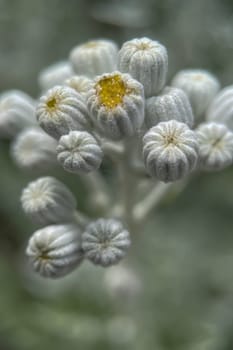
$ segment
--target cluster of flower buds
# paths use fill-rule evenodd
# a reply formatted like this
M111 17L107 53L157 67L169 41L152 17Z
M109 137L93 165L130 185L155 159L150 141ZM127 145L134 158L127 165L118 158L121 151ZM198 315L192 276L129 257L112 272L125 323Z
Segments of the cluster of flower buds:
M170 86L167 86L168 58L166 47L159 42L145 37L126 41L119 50L117 44L109 40L97 40L87 42L72 49L68 59L52 65L41 72L38 79L42 95L37 102L25 94L18 91L10 91L0 95L0 135L12 139L12 157L20 168L39 172L56 166L68 172L80 175L87 182L89 191L96 190L91 195L92 201L101 204L104 209L103 216L91 218L78 212L76 208L76 200L70 190L58 180L49 176L42 177L30 183L23 191L21 199L23 209L27 215L42 227L33 234L28 243L27 252L34 269L42 275L53 278L63 276L77 266L86 258L96 265L109 266L118 263L125 255L130 244L129 230L133 234L135 215L139 212L136 201L139 197L141 174L140 168L149 184L147 195L149 199L149 207L153 201L154 179L166 183L183 179L196 170L204 170L213 171L223 169L233 163L233 110L231 106L233 98L233 86L228 87L219 92L220 85L216 77L204 70L198 69L181 70L172 80ZM118 169L120 191L116 190L115 197L110 189L105 196L104 191L107 185L100 170L106 155ZM120 192L119 202L114 201ZM146 204L146 197L141 201Z

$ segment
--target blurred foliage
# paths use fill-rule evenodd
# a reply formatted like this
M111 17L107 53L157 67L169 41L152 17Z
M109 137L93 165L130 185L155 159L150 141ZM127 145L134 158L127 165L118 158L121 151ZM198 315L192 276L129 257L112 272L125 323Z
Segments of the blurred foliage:
M134 237L134 242L129 256L125 262L137 273L142 285L141 293L129 300L111 298L104 283L104 271L86 263L76 272L60 281L46 281L37 277L29 270L24 258L24 248L26 240L35 228L23 215L19 201L21 190L29 180L35 176L26 175L18 170L10 159L8 142L0 142L1 181L0 192L0 217L1 225L0 248L0 350L78 349L141 350L145 349L172 350L233 350L233 320L232 316L233 300L233 277L232 273L233 259L232 210L233 206L232 169L219 173L199 176L177 197L167 198L138 237ZM229 0L146 0L142 1L124 0L52 0L48 1L18 0L0 0L0 45L1 49L0 70L1 74L0 91L15 88L21 89L34 96L38 95L37 77L40 70L51 63L67 57L72 46L94 37L108 37L121 44L124 40L138 36L148 36L158 39L169 48L170 78L179 69L187 67L197 67L209 69L219 77L223 85L232 84L233 70L233 2ZM80 208L85 207L85 189L74 176L56 172L56 176L64 180L77 195Z

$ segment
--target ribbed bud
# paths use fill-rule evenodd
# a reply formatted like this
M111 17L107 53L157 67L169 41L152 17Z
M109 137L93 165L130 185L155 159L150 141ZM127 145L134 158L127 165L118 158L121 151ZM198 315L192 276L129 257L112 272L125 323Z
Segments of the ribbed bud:
M70 54L70 60L75 73L79 75L83 75L91 77L105 73L114 71L116 68L117 58L117 54L118 50L117 46L113 41L107 40L93 40L77 46L73 48Z
M173 119L186 124L190 127L194 126L193 125L194 119L191 106L187 96L183 90L171 87L166 87L159 96L154 96L146 100L145 122L148 128L156 125L160 122L172 120Z
M38 128L27 128L20 132L15 139L12 144L11 151L12 156L16 164L21 168L30 171L43 171L52 168L56 163L56 150L57 142L53 138L48 135L42 130Z
M119 139L136 133L140 128L144 120L144 97L143 86L129 75L118 72L115 72L110 74L105 74L96 78L93 83L92 88L87 95L87 104L90 116L98 130L105 136L114 139Z
M7 138L12 138L19 132L26 127L29 127L36 124L35 113L35 102L31 97L24 93L20 91L14 90L9 91L5 92L0 95L0 137Z
M85 98L87 93L91 87L91 79L88 78L84 76L72 76L72 77L68 79L65 81L65 85L75 90Z
M151 128L145 135L143 139L143 155L146 168L150 175L156 177L161 181L166 182L179 180L191 172L196 166L198 158L198 142L194 131L190 130L186 124L173 120L166 122L161 122L156 126Z
M45 95L41 97L38 105L36 109L36 114L38 121L40 125L48 134L57 139L59 139L62 135L67 134L72 130L84 130L90 126L89 117L87 111L85 102L82 96L73 89L65 86L57 86L47 91Z
M221 90L215 97L209 107L207 113L207 120L211 122L222 123L226 125L232 130L233 130L233 85L231 85Z
M162 89L165 85L168 68L168 60L167 51L165 47L157 41L150 40L149 38L142 38L140 39L135 39L125 42L120 50L118 54L118 67L121 72L128 73L134 78L140 82L144 85L145 96L148 97L158 94Z
M74 212L76 207L76 200L71 192L63 183L56 179L52 177L43 177L29 183L27 187L23 191L21 197L21 203L24 211L31 219L37 223L45 225L55 223L63 223L67 222L72 221Z
M55 63L44 69L40 72L38 79L39 85L42 91L46 91L51 88L57 85L62 85L66 79L70 78L74 73L72 69L71 64L67 61L61 61Z
M190 101L193 110L194 116L196 120L200 120L204 115L209 105L219 90L220 88L220 84L216 77L207 71L198 69L190 69L186 70L182 70L176 74L172 81L172 85L181 89L186 93Z
M69 273L80 264L83 258L83 253L81 247L81 236L78 228L74 225L70 224L64 225L51 225L38 230L31 236L27 246L26 253L33 269L42 276L48 278L59 278L64 276Z
M95 139L92 135L87 132L72 131L67 135L65 135L60 138L57 148L57 160L63 167L66 171L74 173L87 173L98 169L102 161L103 157L103 153L100 147Z
M130 245L130 241L129 232L125 230L121 222L113 219L100 219L88 225L82 237L82 247L86 258L93 262L94 264L99 265L106 267L118 263L125 255Z
M232 164L233 160L233 134L225 125L212 122L204 123L199 126L197 130L197 135L199 143L199 150L200 164L204 170L220 170Z

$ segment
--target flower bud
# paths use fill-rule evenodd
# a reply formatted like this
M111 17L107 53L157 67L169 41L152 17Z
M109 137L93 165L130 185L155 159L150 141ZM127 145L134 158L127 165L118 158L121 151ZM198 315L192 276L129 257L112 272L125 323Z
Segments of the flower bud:
M53 138L48 135L42 130L38 128L26 128L25 130L21 131L13 142L11 149L11 153L13 158L15 162L19 167L28 171L43 171L52 167L56 164L56 150L57 142Z
M232 164L233 160L233 134L225 125L212 122L204 123L199 126L197 130L197 135L199 143L199 150L200 164L204 170L220 170Z
M173 119L186 124L192 128L194 119L191 106L187 96L183 90L171 87L166 87L159 96L154 96L146 100L145 124L149 127L154 126L163 121L168 121Z
M166 122L162 122L150 129L145 135L143 139L143 155L146 168L150 175L156 177L161 181L167 182L179 180L191 172L196 166L198 158L198 142L194 131L190 130L186 124L173 120Z
M232 109L233 103L233 85L231 85L221 90L215 97L211 103L208 109L207 114L207 120L211 122L222 123L226 125L232 130L233 130L233 107Z
M183 90L187 95L190 101L196 121L197 120L201 119L205 113L209 105L219 90L220 88L220 84L216 77L207 71L198 69L189 69L180 71L176 74L172 81L172 85Z
M113 41L107 40L93 40L77 46L73 48L70 54L70 60L74 70L76 74L81 75L92 77L105 73L114 71L116 68L116 59L118 50L117 46Z
M92 87L87 96L87 106L93 122L99 131L105 136L114 139L119 139L136 133L141 126L144 120L144 97L143 86L129 75L118 72L115 72L110 74L105 74L96 78L93 83Z
M46 91L51 88L57 85L62 85L66 79L70 78L74 73L70 64L68 61L61 61L55 63L44 69L40 72L38 80L39 84L40 87L42 91Z
M165 85L168 68L168 60L167 51L165 47L157 41L153 41L147 38L142 38L140 39L135 39L125 42L119 52L118 57L118 67L121 72L128 73L135 79L137 80L144 86L145 96L148 97L158 94L159 92Z
M48 278L57 278L62 277L69 273L80 264L83 258L83 253L81 247L81 236L78 228L74 225L70 224L64 225L51 225L38 230L33 234L29 240L26 252L33 269L42 276Z
M125 230L121 222L117 220L113 219L100 219L88 225L82 237L82 247L86 258L93 262L94 264L99 265L106 267L117 263L124 257L129 246L130 242L129 232Z
M83 97L79 94L73 89L65 86L56 86L49 90L45 95L41 97L38 105L36 109L36 115L39 123L42 128L50 135L56 139L59 139L62 135L67 134L72 130L84 130L90 126L89 122L89 118L86 107Z
M57 148L57 160L63 167L66 171L74 173L87 173L98 169L102 161L103 157L103 153L100 147L95 139L92 135L87 132L83 131L72 131L67 135L65 135L60 138Z
M84 76L72 76L72 77L68 79L65 81L65 85L75 90L85 98L87 93L91 87L91 79L88 78Z
M5 92L0 95L0 137L7 138L12 138L19 132L26 127L28 127L36 124L35 113L35 105L34 101L31 97L24 93L20 91L14 90L9 91Z
M21 203L24 211L31 219L37 223L44 225L55 223L62 223L74 220L73 219L73 215L76 208L76 201L73 195L67 187L63 183L52 177L42 177L38 179L29 183L27 187L23 191L21 197Z

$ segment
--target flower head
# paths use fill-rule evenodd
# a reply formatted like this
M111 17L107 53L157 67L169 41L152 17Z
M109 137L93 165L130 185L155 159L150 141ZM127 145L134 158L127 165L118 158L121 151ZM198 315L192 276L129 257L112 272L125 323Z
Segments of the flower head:
M134 78L140 82L144 86L145 96L148 97L158 94L158 93L165 85L168 67L168 60L167 51L165 47L157 41L154 41L148 38L141 38L139 39L135 39L125 42L119 52L118 57L118 67L121 72L128 73Z
M96 78L93 83L92 87L87 96L87 106L94 124L102 134L110 138L117 139L134 134L141 126L144 120L144 94L142 85L127 74L123 74L119 72L115 72L110 74L105 74Z
M39 86L41 87L42 91L46 91L51 88L57 85L62 85L66 79L70 78L74 73L72 70L71 64L67 61L61 61L55 63L44 69L40 72L38 80L39 82Z
M79 94L73 89L66 86L56 86L49 90L45 95L41 97L38 105L36 109L36 113L37 119L40 125L48 134L57 139L61 136L68 133L72 130L82 130L87 128L90 126L89 122L89 118L86 107L83 97Z
M143 139L143 155L146 168L151 176L155 176L160 180L166 182L179 180L195 168L198 158L198 142L194 131L190 130L186 124L173 120L166 122L161 122L156 126L151 128L145 135Z
M94 137L90 133L83 131L72 131L67 135L65 135L60 138L57 148L57 156L58 162L62 164L63 168L67 171L75 173L87 173L94 170L98 169L102 161L103 153L100 147Z
M74 70L76 74L91 77L108 72L113 72L116 68L117 58L116 60L118 50L117 45L113 41L107 40L93 40L77 46L73 48L70 54L70 60Z
M94 264L99 265L106 267L117 263L124 257L129 246L130 242L129 232L125 230L121 222L117 220L111 219L100 219L88 225L84 233L83 232L82 247L86 258L87 258L93 262Z
M76 207L76 200L71 192L63 183L56 179L52 177L42 177L38 179L29 183L27 187L23 191L21 197L21 201L24 212L34 221L41 224L63 223L65 222L72 221L74 212Z
M197 135L199 143L199 149L200 163L203 169L210 170L220 170L232 164L233 160L233 134L225 125L218 123L212 122L207 123L200 124L197 130Z
M30 238L27 246L26 253L33 269L41 275L41 276L49 278L59 278L69 273L80 264L83 258L83 253L81 247L81 236L78 228L74 225L70 224L64 225L55 225L47 226L36 231Z

